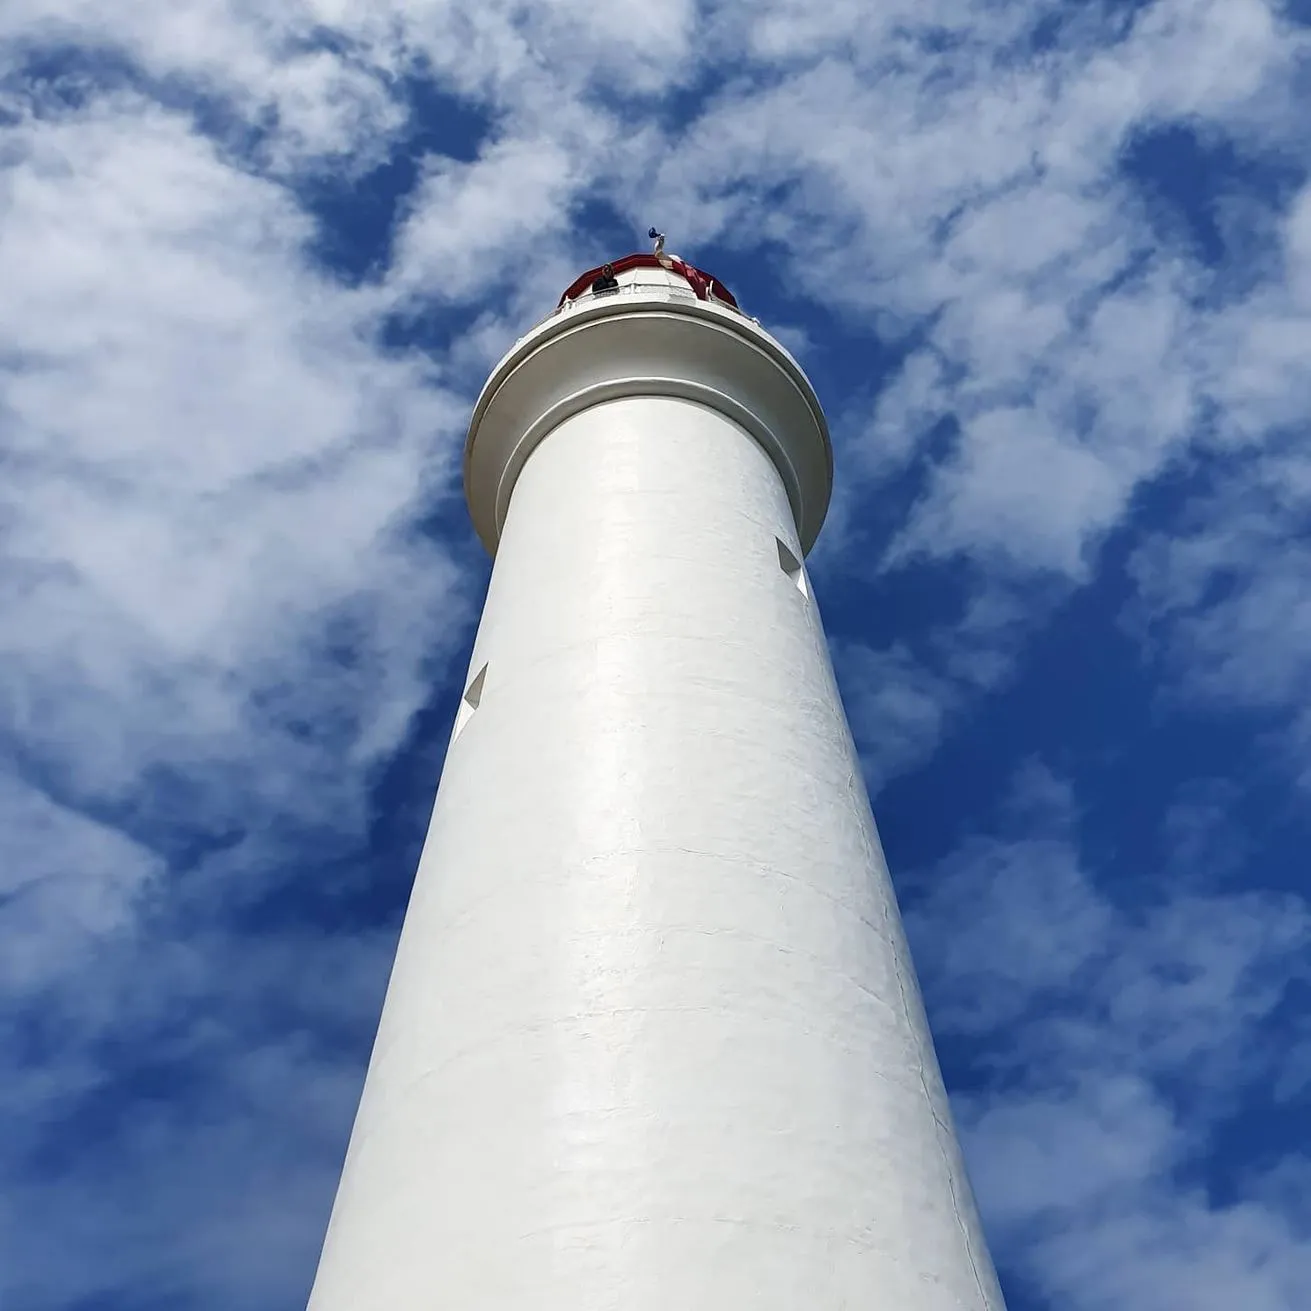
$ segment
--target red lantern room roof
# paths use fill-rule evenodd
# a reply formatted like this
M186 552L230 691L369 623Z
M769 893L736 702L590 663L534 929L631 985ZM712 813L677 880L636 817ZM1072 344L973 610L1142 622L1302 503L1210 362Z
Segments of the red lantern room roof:
M675 257L659 253L634 253L584 272L563 294L558 304L562 306L591 290L598 280L609 279L628 271L645 268L660 269L675 273L686 280L698 299L723 303L736 310L740 308L731 292L714 276Z

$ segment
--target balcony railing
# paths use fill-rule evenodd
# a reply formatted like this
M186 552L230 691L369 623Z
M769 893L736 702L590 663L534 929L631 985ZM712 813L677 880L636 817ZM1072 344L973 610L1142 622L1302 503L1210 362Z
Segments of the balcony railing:
M662 280L636 280L622 283L614 289L599 292L587 291L555 308L532 325L525 336L550 321L563 314L567 314L588 303L626 296L642 296L674 300L685 300L694 301L700 299L690 287L679 287ZM743 313L727 303L713 298L709 303L738 314ZM741 314L750 321L759 324L758 320L751 316Z

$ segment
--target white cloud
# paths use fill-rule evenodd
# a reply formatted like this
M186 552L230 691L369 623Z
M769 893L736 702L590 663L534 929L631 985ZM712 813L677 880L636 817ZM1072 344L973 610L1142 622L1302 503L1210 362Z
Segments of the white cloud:
M1262 1029L1305 970L1302 961L1311 936L1311 910L1302 899L1258 892L1198 894L1163 886L1155 905L1115 901L1086 867L1074 838L1075 815L1067 792L1046 771L1029 769L1008 822L1025 836L975 836L940 866L916 878L908 924L937 1034L966 1034L986 1051L979 1073L984 1085L957 1100L977 1192L1003 1264L1052 1303L1078 1311L1125 1311L1172 1306L1295 1311L1311 1257L1311 1211L1301 1190L1277 1187L1259 1171L1244 1171L1228 1183L1230 1196L1209 1192L1203 1177L1215 1132L1246 1092L1267 1085L1282 1063ZM1120 871L1139 882L1150 870Z
M133 932L138 901L165 872L161 859L111 827L65 807L23 780L10 775L0 778L0 990L0 997L35 994L59 980L71 964L94 952L100 939L109 935Z
M1016 585L981 574L970 580L970 595L963 614L919 634L914 650L900 639L876 647L848 617L841 633L829 635L835 669L869 789L875 794L891 779L910 773L929 762L942 739L982 693L1000 688L1012 678L1026 639L1053 603L1052 587ZM851 557L831 548L820 553L821 567L852 571ZM859 604L851 603L850 614L864 618Z
M1146 603L1138 613L1158 639L1183 693L1215 707L1257 712L1269 732L1280 735L1272 742L1277 753L1291 753L1290 762L1306 783L1311 782L1306 750L1311 746L1311 717L1306 708L1311 685L1311 588L1307 582L1311 554L1299 538L1308 520L1307 510L1281 514L1274 501L1259 497L1245 512L1232 510L1213 529L1203 525L1173 541L1154 535L1134 559L1134 569Z
M357 1043L371 1030L395 939L391 932L324 936L303 929L266 937L202 933L186 946L158 941L148 954L121 953L74 982L110 990L110 997L80 997L74 985L41 1018L60 1040L43 1065L21 1064L7 1044L0 1049L10 1070L0 1102L8 1119L19 1114L27 1132L0 1140L0 1302L45 1311L92 1299L216 1308L304 1302L358 1092ZM119 1050L120 1061L86 1068L85 1053ZM132 1095L132 1083L155 1094Z
M962 695L958 686L948 678L936 674L901 645L880 651L861 644L843 641L833 643L833 657L846 711L859 747L866 783L874 792L890 779L926 761L939 742L946 717L957 708Z
M287 863L287 844L361 862L370 786L467 629L471 598L446 546L419 530L418 519L453 496L464 406L430 361L381 349L379 298L346 289L312 264L313 227L288 192L228 158L184 116L122 92L70 106L28 106L0 127L0 431L4 451L0 738L24 772L0 780L4 835L0 984L5 992L6 1121L23 1126L0 1149L7 1231L31 1236L0 1253L0 1302L53 1308L112 1291L228 1306L297 1293L315 1251L359 1076L353 1049L334 1036L349 1019L356 1044L372 1026L391 937L317 943L311 934L226 939L219 926L300 869ZM166 1081L156 1108L129 1091L135 1078Z
M561 289L570 281L558 256L568 240L569 209L582 179L576 153L566 142L547 136L496 142L471 163L442 160L433 162L408 205L410 212L399 231L391 282L397 289L426 301L465 303L484 299L490 290L510 281L538 293L541 312L553 307L554 299L539 278L545 261Z
M1071 1289L1069 1304L1094 1311L1179 1306L1202 1311L1224 1311L1239 1306L1257 1311L1295 1311L1302 1306L1311 1269L1311 1226L1303 1206L1284 1208L1257 1199L1228 1206L1211 1204L1198 1190L1181 1198L1171 1188L1157 1188L1148 1180L1142 1189L1143 1204L1131 1215L1117 1214L1112 1197L1093 1223L1081 1231L1077 1243L1072 1229L1050 1235L1045 1251L1053 1273L1043 1282L1049 1293Z
M895 560L908 553L951 554L955 548L998 557L1017 568L1050 569L1078 576L1083 570L1085 544L1090 530L1113 525L1123 509L1123 484L1098 452L1064 436L1066 425L1027 405L986 411L962 430L962 453L939 473L932 489L892 556Z
M1046 55L996 54L1048 11L1018 6L914 18L894 11L887 24L856 25L840 5L812 18L780 4L754 24L772 53L789 49L783 72L764 87L735 85L674 140L654 178L634 174L633 195L670 195L690 232L750 244L761 231L783 250L788 278L838 315L877 315L886 333L928 324L927 339L889 394L868 439L877 449L853 452L854 468L873 476L945 416L958 421L957 452L940 465L909 522L905 545L931 555L978 554L1083 580L1098 542L1123 516L1134 493L1195 438L1200 402L1240 365L1194 349L1211 318L1199 296L1210 276L1187 251L1162 251L1143 202L1120 172L1121 154L1136 132L1165 123L1232 125L1245 146L1282 135L1285 116L1271 87L1285 87L1304 40L1283 29L1261 0L1234 5L1160 3L1143 8L1126 28L1119 17L1067 23ZM872 49L880 61L866 69L859 62ZM962 39L945 41L938 19ZM854 59L836 53L854 38Z
M1080 1225L1085 1211L1118 1194L1127 1194L1131 1203L1144 1178L1173 1168L1179 1153L1178 1132L1171 1115L1151 1087L1131 1075L1111 1076L1072 1091L1043 1090L1002 1098L981 1098L969 1110L970 1171L977 1191L989 1201L988 1218L999 1235L1023 1237L1038 1216L1055 1224Z
M91 794L130 798L145 770L156 765L229 771L282 741L269 767L304 769L306 754L287 733L316 696L348 697L359 764L390 749L425 689L418 668L437 640L458 641L442 611L458 595L453 568L410 527L421 506L452 478L459 408L416 361L382 356L368 341L375 323L368 304L313 272L301 251L311 229L281 191L225 163L182 121L135 100L118 100L54 119L26 118L7 130L0 254L7 294L2 308L4 438L11 462L2 494L12 601L0 645L7 672L3 723ZM351 646L360 671L325 685L316 668L325 642ZM251 786L285 787L276 774Z
M876 782L925 760L953 714L1009 673L1021 633L1046 611L1051 577L1080 582L1138 491L1198 440L1268 450L1172 537L1145 542L1134 567L1146 625L1193 692L1220 703L1301 716L1307 697L1304 507L1311 476L1276 440L1308 419L1311 207L1256 201L1237 227L1273 236L1279 257L1235 246L1219 276L1166 245L1120 164L1136 134L1174 122L1305 163L1294 72L1306 46L1261 0L1163 0L1137 9L1035 5L622 5L303 0L273 7L219 0L121 5L13 0L0 11L0 436L4 449L0 731L35 772L0 784L11 832L0 858L19 942L3 966L14 993L55 990L60 1056L27 1062L2 1096L40 1148L101 1084L159 1047L211 1092L102 1135L92 1156L42 1177L24 1160L0 1160L8 1206L43 1241L0 1263L10 1300L51 1309L117 1286L223 1307L297 1296L317 1241L359 1070L322 1038L350 998L367 1033L390 944L279 933L256 945L195 929L280 877L288 832L331 832L347 857L364 825L367 787L467 628L469 599L444 546L416 533L416 518L453 495L456 446L470 385L585 261L575 217L589 200L660 219L688 255L710 238L769 254L769 272L828 318L915 348L866 421L844 424L847 525L944 423L956 433L882 567L966 555L978 572L963 614L919 643L839 649L845 689ZM917 919L941 1022L976 1036L1019 1025L1000 1059L1021 1086L968 1108L976 1168L1015 1258L1060 1306L1293 1308L1305 1278L1306 1216L1263 1180L1225 1207L1190 1180L1199 1142L1162 1087L1182 1069L1231 1081L1248 1036L1276 1002L1307 929L1304 906L1195 889L1148 912L1116 906L1085 869L1052 787L1015 840L976 839L944 866ZM315 229L294 191L306 176L359 177L404 138L410 75L478 106L489 127L472 160L428 157L397 218L394 263L363 289L346 289L307 254ZM382 316L439 307L467 316L438 365L380 347ZM28 53L62 45L94 55L62 84L29 93L16 73ZM144 843L178 827L235 844L181 872ZM129 62L137 90L95 90L104 56ZM836 568L873 572L848 549L853 536L824 547ZM220 126L211 141L184 108L204 96ZM1053 41L1041 54L1025 45L1040 21Z

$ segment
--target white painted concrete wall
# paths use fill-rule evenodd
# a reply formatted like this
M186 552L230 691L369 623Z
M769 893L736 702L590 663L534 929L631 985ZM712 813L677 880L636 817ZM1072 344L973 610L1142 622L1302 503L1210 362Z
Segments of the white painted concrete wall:
M571 416L529 455L513 492L468 678L486 669L477 708L464 713L447 761L314 1294L311 1311L996 1311L1003 1305L971 1200L894 900L814 603L781 567L776 539L802 555L781 477L760 446L722 414L671 395L614 400Z

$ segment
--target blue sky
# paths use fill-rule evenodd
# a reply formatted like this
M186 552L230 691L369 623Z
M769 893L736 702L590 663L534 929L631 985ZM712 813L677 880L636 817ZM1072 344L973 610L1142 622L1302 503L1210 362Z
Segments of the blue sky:
M1063 4L954 0L632 4L181 0L9 0L0 10L0 459L0 1305L15 1311L294 1311L308 1291L489 566L467 525L459 488L459 449L472 399L494 360L582 269L636 247L654 222L802 357L832 418L839 490L812 568L985 1218L1012 1311L1300 1311L1311 1283L1308 798L1311 776L1311 11L1302 0L1168 0Z

